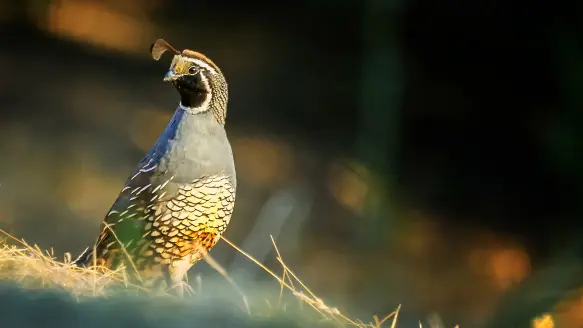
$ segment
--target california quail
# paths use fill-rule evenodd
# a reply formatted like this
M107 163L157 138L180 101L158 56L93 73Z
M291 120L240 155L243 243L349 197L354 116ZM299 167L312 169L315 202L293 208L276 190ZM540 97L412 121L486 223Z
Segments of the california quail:
M112 269L125 265L126 275L151 287L176 288L178 294L183 295L182 283L187 272L202 256L201 247L207 251L215 245L229 223L235 202L236 176L232 151L224 127L226 116L228 92L226 81L219 68L203 54L190 50L177 51L161 38L151 46L152 57L157 61L165 51L169 51L175 54L169 70L164 77L164 81L171 82L180 94L180 103L165 130L128 179L120 194L102 223L102 229L94 246L81 254L75 262L79 266L90 266L94 264Z

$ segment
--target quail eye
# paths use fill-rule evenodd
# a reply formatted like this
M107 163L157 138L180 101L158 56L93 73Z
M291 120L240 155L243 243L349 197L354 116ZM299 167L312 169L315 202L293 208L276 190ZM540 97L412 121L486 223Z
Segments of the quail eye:
M197 73L198 71L196 67L193 66L189 68L188 72L193 75Z

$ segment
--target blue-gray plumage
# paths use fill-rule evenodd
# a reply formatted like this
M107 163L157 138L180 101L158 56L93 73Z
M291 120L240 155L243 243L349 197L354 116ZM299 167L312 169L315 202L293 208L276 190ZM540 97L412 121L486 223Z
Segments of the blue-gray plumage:
M180 103L167 127L127 180L124 187L103 222L101 232L94 247L88 249L74 262L78 265L89 266L93 264L113 269L125 266L127 277L148 287L160 286L176 288L178 294L183 294L182 283L188 269L216 244L229 223L235 202L236 176L232 152L224 127L227 108L228 91L226 82L219 68L203 54L189 50L178 52L163 40L159 39L152 46L152 55L157 61L163 52L170 51L175 53L171 66L164 79L175 86L181 97Z

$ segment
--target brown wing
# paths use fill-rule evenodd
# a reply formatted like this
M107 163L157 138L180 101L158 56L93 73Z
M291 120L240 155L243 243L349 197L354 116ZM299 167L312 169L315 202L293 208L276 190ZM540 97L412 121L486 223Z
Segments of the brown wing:
M114 268L122 261L135 253L136 248L140 243L147 223L146 218L154 213L153 208L160 197L163 188L172 177L168 177L163 173L156 171L157 165L146 157L140 164L127 181L120 194L103 220L100 234L93 247L91 247L76 260L77 265L93 265L94 255L97 265Z

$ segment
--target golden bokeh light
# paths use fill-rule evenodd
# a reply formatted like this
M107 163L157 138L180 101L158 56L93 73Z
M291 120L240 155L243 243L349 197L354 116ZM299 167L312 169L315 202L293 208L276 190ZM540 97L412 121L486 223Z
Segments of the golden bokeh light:
M506 289L512 285L520 282L529 274L530 268L529 258L527 254L523 249L502 249L490 255L489 264L495 280L501 288Z
M502 290L506 290L513 285L522 281L526 276L530 274L530 258L526 251L520 247L516 246L506 246L501 242L497 245L477 247L471 250L468 258L470 267L475 271L481 274L487 275Z
M553 328L555 327L553 317L549 314L545 314L539 317L538 317L533 320L532 328Z
M51 3L46 20L46 27L49 32L65 37L94 45L127 53L143 54L144 44L149 44L155 37L153 32L154 28L149 21L137 15L129 15L127 10L123 11L115 9L105 1L56 0ZM132 1L125 5L133 5L137 8L134 12L139 12L140 1Z
M341 160L333 164L330 169L329 176L329 189L334 198L341 204L355 213L361 213L363 209L365 200L369 190L369 183L370 175L365 166L353 161L345 161Z
M270 139L264 138L240 137L238 138L232 138L232 143L238 175L243 179L252 184L272 187L277 186L289 179L292 171L294 158L293 150L285 143Z
M575 295L564 300L555 306L553 316L556 322L558 327L583 327L583 289L574 292Z

